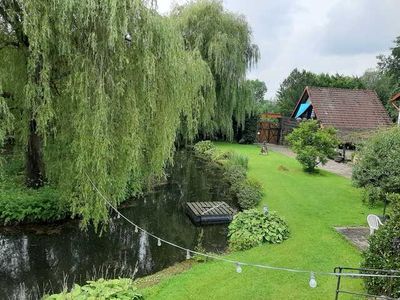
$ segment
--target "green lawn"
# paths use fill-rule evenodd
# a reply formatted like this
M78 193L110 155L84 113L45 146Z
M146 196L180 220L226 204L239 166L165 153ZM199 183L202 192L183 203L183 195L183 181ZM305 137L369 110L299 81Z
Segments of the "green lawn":
M273 152L266 156L259 155L259 148L253 145L244 145L217 143L220 150L233 150L249 156L249 177L258 178L263 184L265 195L259 208L266 204L285 218L290 227L291 237L281 245L263 245L247 251L232 253L229 257L242 261L319 271L332 271L335 266L358 266L361 259L360 252L335 232L333 226L354 225L366 225L366 216L372 210L361 203L359 190L352 187L350 180L324 171L317 174L306 174L296 160ZM297 274L248 267L244 267L241 274L235 273L235 267L228 263L214 261L196 265L187 271L164 280L157 285L144 290L145 299L318 299L333 299L336 287L336 278L327 276L317 276L318 288L312 289L308 286L309 274ZM344 279L344 286L350 290L363 290L362 283L359 279ZM283 172L281 166L289 169ZM350 299L347 295L340 299Z

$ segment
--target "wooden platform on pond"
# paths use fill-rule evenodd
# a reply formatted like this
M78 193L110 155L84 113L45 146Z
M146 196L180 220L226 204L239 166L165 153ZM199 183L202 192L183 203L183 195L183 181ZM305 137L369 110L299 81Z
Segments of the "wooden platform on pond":
M231 222L236 211L232 208L225 202L186 202L186 211L189 216L194 223L203 225L210 224L222 224Z

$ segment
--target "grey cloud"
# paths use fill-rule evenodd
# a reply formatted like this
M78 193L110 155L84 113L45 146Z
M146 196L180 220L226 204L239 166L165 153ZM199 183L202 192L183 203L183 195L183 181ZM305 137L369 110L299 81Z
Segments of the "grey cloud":
M400 23L399 19L400 1L396 0L383 0L379 1L373 0L353 0L349 1L341 1L333 8L328 15L329 20L326 26L321 33L321 39L319 43L322 54L347 55L370 53L374 53L386 50L396 36L400 35Z

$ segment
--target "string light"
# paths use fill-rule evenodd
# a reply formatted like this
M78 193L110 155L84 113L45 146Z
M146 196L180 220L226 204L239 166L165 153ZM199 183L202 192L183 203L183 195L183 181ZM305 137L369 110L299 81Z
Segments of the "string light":
M277 267L266 265L242 262L238 262L230 259L215 255L200 252L188 249L163 239L164 243L176 248L186 251L186 258L190 257L190 253L216 260L223 261L228 263L232 263L236 265L236 272L241 274L242 270L242 266L248 266L265 269L298 273L310 273L310 279L309 284L311 288L315 288L317 286L317 282L315 278L315 274L323 275L336 276L350 277L359 278L365 277L394 278L400 278L400 275L393 275L370 273L346 273L324 272L315 272L308 270L296 269L281 267ZM157 245L161 247L161 238L141 228L125 216L119 212L119 211L100 191L93 182L90 177L86 174L93 187L96 191L104 200L117 214L117 218L123 217L125 220L133 226L135 226L135 233L139 230L144 233L157 240ZM400 271L396 270L373 270L375 271L388 272L392 274L394 273L396 274L400 273Z
M314 272L311 272L310 277L309 286L312 288L316 288L317 286L317 281L316 281Z
M240 263L236 263L236 271L237 273L241 273L242 271L241 264Z
M186 258L187 260L191 259L190 250L186 250Z

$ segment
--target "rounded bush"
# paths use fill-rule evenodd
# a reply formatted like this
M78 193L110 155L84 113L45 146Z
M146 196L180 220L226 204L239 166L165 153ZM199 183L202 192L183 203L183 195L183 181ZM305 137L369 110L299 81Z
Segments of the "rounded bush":
M231 192L236 198L241 209L250 209L256 207L260 202L262 198L263 194L262 189L262 185L257 180L251 179L246 179L242 181L235 181L231 186Z
M400 195L396 194L389 197L392 204L393 210L389 220L372 235L369 240L369 247L363 254L364 259L362 263L362 268L393 270L400 270ZM385 295L396 299L400 297L400 278L392 278L373 277L369 278L365 278L364 280L368 293L376 295Z
M233 184L237 182L241 182L245 180L246 178L246 169L243 167L239 165L229 165L225 167L224 173L223 175L226 180L231 184Z
M289 231L288 226L284 220L278 216L275 212L271 212L267 215L256 209L249 209L251 210L246 210L237 214L229 226L229 245L230 249L235 251L240 250L246 250L261 244L264 243L269 243L273 244L282 242L289 237Z
M215 154L216 148L212 142L208 140L204 141L201 141L195 144L194 146L194 150L197 155L203 157L203 158L212 159Z
M383 192L396 193L400 193L400 128L398 127L380 132L367 141L366 143L359 153L357 161L353 169L353 181L357 186L362 187L371 186L381 188Z

